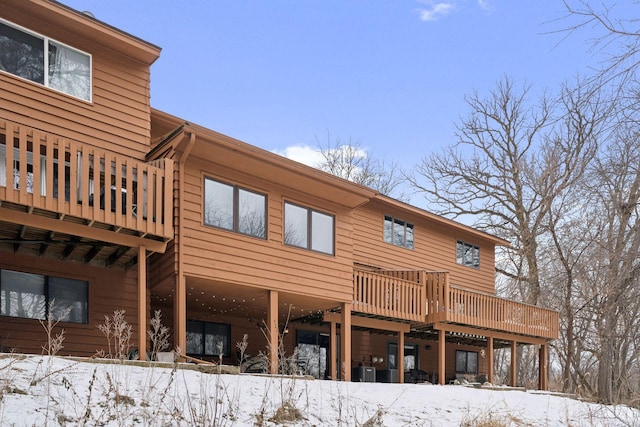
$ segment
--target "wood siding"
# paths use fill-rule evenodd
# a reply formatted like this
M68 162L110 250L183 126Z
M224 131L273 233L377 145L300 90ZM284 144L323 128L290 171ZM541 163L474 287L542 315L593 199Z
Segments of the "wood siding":
M466 234L462 228L447 227L441 224L410 214L387 207L382 202L372 201L354 211L354 243L354 261L368 266L385 269L441 271L450 272L450 284L468 289L492 294L495 292L494 281L495 256L494 251L494 244L488 241L482 241L470 234ZM383 227L385 214L386 215L414 224L414 250L408 249L384 242ZM462 240L480 247L480 265L478 269L456 264L456 240Z
M65 334L64 346L59 355L92 356L99 350L107 351L107 339L97 327L105 321L105 315L112 317L114 310L125 310L125 320L134 327L131 342L132 348L137 346L137 273L135 268L128 271L87 266L83 264L58 261L45 258L38 258L3 252L0 257L0 268L37 274L43 274L89 281L88 324L67 323L62 322L53 330L56 335L64 328ZM41 353L46 341L46 334L39 320L0 316L0 346L7 350L23 353Z
M228 170L221 166L189 159L185 174L184 227L184 263L186 275L225 282L298 293L304 295L350 302L352 297L352 273L353 269L351 236L353 226L349 209L329 204L309 194L304 194L268 184L264 177L251 176L242 172ZM203 224L203 184L205 176L265 194L268 198L268 236L265 240L211 227ZM288 246L283 244L283 208L285 200L335 215L335 256Z
M150 77L149 66L78 36L68 29L48 24L14 8L0 6L0 17L40 34L49 37L92 55L92 87L93 99L90 103L0 71L0 117L58 135L69 137L100 148L112 150L141 160L148 150L150 138Z

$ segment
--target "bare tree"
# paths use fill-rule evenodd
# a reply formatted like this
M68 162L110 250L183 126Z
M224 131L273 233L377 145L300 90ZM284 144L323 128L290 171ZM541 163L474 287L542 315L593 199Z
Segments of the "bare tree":
M403 180L396 162L387 162L383 159L379 159L363 148L360 140L349 138L346 142L339 138L332 140L331 135L327 133L326 143L321 142L316 136L316 141L322 160L316 167L326 172L376 190L385 195L404 200L408 197L402 193L396 194Z
M592 254L590 261L593 280L590 284L597 304L593 313L596 324L597 342L596 356L598 360L598 395L603 402L614 402L625 399L638 390L629 389L625 379L640 355L640 321L638 317L640 310L640 260L637 255L640 251L640 149L637 128L632 125L624 125L595 163L589 179L591 196L588 207L597 213L593 217L598 219L591 224Z
M535 106L527 100L528 88L517 89L509 78L505 77L487 97L483 98L476 92L466 98L471 112L457 127L457 143L441 152L423 159L408 178L415 189L423 194L439 214L455 218L472 215L477 227L511 241L512 245L503 258L509 261L499 266L499 272L513 279L520 291L520 297L527 302L537 304L540 298L540 284L538 260L538 246L540 237L546 230L549 212L554 200L579 176L595 153L596 145L594 135L601 123L603 115L593 97L587 98L587 94L565 88L556 104L544 98Z

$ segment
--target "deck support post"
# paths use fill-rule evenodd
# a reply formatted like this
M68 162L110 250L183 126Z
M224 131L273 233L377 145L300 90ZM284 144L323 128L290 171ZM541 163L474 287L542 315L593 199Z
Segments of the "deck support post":
M269 358L269 374L278 374L278 352L279 344L278 321L278 291L270 290L268 292L267 323L268 334Z
M330 356L330 375L332 380L338 379L338 367L336 362L338 357L337 352L338 343L337 342L337 323L332 321L330 324L330 350L329 348Z
M186 290L186 279L183 274L179 273L176 278L174 302L174 345L179 349L181 354L186 354L187 351L186 346L186 325L187 313Z
M404 383L404 370L405 372L404 363L404 342L405 344L404 336L404 332L400 331L398 333L397 359L398 379L398 383Z
M444 329L440 329L438 335L438 382L441 386L445 384L446 368L446 332Z
M341 377L343 381L351 381L351 357L352 353L351 326L351 315L352 303L343 303L341 307L341 350L342 354L341 361L341 369L343 374Z
M493 384L494 368L494 350L493 337L488 335L487 340L487 381Z
M541 390L547 390L548 386L547 381L548 381L547 360L547 346L548 345L544 344L540 346L539 353L539 383L538 388Z
M138 249L138 352L139 360L146 360L147 320L147 289L146 266L146 250L145 246L140 246Z
M510 387L516 387L517 383L517 341L513 340L511 344L511 354L510 377Z

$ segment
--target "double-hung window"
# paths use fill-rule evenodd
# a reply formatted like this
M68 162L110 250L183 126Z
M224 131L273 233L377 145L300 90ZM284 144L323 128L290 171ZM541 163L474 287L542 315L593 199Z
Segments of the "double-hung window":
M86 101L91 101L92 94L91 85L91 56L88 54L0 19L0 70L24 79L40 84Z
M204 224L260 238L266 239L266 196L262 194L236 186L205 178L204 193Z
M466 266L474 268L479 268L480 262L480 251L478 246L468 243L461 241L457 241L456 246L456 259L457 263Z
M334 216L311 209L290 203L285 202L285 226L284 244L294 246L333 255L334 253Z
M414 249L414 227L411 223L385 215L384 220L384 241L395 245L409 249Z
M79 280L7 270L0 270L0 315L15 317L39 319L44 320L49 315L53 321L80 323L88 323L88 282Z

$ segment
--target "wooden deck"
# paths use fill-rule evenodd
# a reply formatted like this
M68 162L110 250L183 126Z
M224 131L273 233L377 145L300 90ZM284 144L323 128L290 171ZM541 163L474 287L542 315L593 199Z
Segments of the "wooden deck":
M559 314L555 311L509 300L491 295L462 289L450 286L448 272L410 271L382 271L374 272L354 269L354 293L353 310L364 314L417 322L423 322L427 325L439 323L448 323L547 339L558 339Z
M27 213L41 212L45 215L54 214L56 218L62 219L68 216L82 220L89 225L96 223L109 224L116 229L129 229L141 236L155 236L166 239L173 238L172 216L173 212L172 190L173 168L172 161L161 160L149 163L26 127L0 119L0 202L28 207Z

